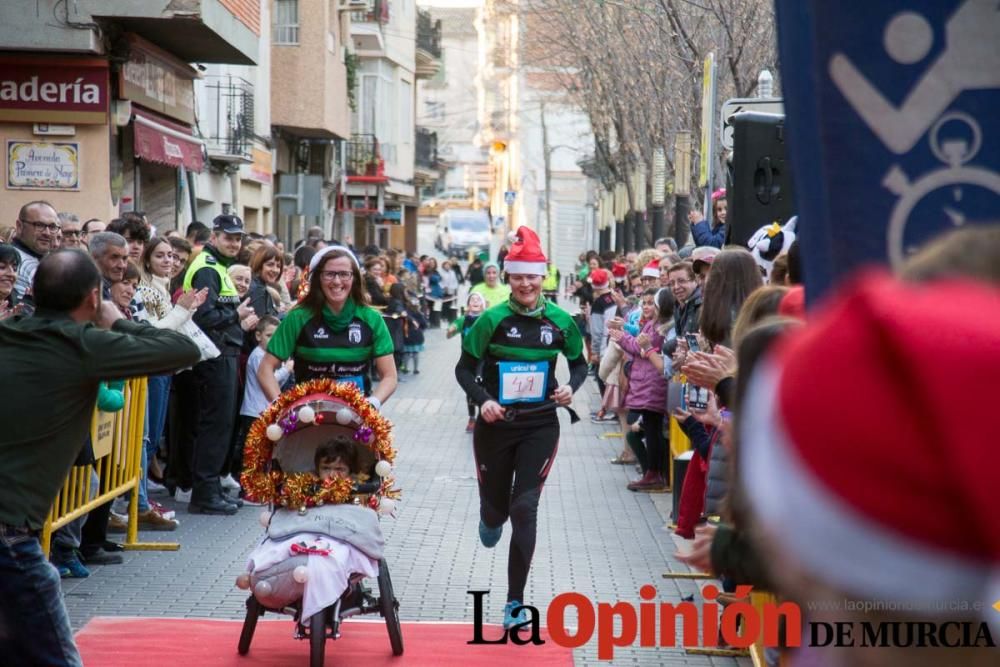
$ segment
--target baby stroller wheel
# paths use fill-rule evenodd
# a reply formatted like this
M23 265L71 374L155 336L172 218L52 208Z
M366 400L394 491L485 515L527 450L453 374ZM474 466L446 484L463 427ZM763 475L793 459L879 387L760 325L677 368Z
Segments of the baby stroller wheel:
M247 611L239 641L238 648L239 655L246 655L249 650L257 622L262 612L260 604L252 594L246 602Z
M311 667L323 667L324 661L326 634L326 610L324 609L312 615L310 621L310 663Z
M378 579L380 612L385 619L392 649L393 655L398 656L403 654L403 642L400 622L398 612L398 602L394 596L391 580L385 559L380 559L379 564L379 572Z

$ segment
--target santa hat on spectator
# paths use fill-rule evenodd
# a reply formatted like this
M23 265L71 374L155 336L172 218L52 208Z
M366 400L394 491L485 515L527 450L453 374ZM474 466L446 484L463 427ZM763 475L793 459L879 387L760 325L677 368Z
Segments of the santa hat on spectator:
M652 277L659 278L660 274L659 261L655 259L653 259L644 267L642 273L642 277Z
M542 250L540 241L536 233L531 229L525 226L520 226L512 239L512 246L505 259L504 269L509 274L547 275L547 260Z
M950 601L983 601L986 619L1000 620L991 607L1000 597L1000 515L996 514L1000 427L994 416L977 414L967 408L991 395L1000 370L1000 290L978 283L955 281L926 285L905 285L886 277L867 275L852 283L805 327L779 343L753 374L741 412L740 476L756 519L779 548L819 580L849 595L916 605Z
M628 275L628 267L625 265L617 262L612 265L612 276L617 280L625 279Z
M588 277L589 281L595 289L604 289L608 287L611 276L610 272L604 269L599 268L591 271Z

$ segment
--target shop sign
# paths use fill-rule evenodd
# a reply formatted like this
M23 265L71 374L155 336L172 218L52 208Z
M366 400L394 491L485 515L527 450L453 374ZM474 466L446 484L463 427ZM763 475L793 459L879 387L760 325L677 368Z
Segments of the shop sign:
M129 59L122 67L119 74L119 89L121 98L130 100L147 108L188 124L195 123L195 111L194 80L197 76L194 70L187 64L137 36L129 35L130 52Z
M0 57L0 121L19 121L35 123L103 124L107 122L108 100L108 61L89 59L60 59L54 60L13 57Z
M250 179L262 184L269 185L273 182L272 165L272 156L271 151L257 148L252 148L253 163L249 166Z
M7 144L7 189L62 190L79 190L79 144L74 142L47 143L9 140Z

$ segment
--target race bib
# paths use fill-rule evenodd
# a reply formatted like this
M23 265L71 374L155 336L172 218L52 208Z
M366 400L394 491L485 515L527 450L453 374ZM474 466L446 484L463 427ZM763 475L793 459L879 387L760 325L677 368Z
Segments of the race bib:
M339 377L335 379L339 383L345 383L354 384L360 391L364 392L364 380L362 376L358 375L352 375L350 376Z
M519 402L540 402L546 399L549 364L547 360L537 362L498 362L500 376L499 391L499 403L503 405Z

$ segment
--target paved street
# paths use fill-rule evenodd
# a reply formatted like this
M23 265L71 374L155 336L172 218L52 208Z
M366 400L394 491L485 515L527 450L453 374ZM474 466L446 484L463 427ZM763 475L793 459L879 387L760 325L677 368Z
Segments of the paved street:
M408 376L386 408L395 425L398 479L405 495L398 518L384 521L388 558L404 621L472 621L472 599L467 590L490 589L485 620L499 622L504 599L509 525L498 548L488 551L477 542L478 504L470 435L463 433L466 417L464 398L452 375L459 348L458 339L446 340L442 332L430 332L419 376ZM544 611L549 600L561 592L578 591L596 602L639 601L638 590L644 584L655 585L661 602L675 602L696 591L695 583L667 581L660 576L665 569L687 569L672 559L675 543L664 527L670 497L630 493L624 486L632 470L607 464L620 445L620 439L600 437L614 429L585 421L571 427L564 416L563 433L555 466L541 498L537 550L526 593L527 601ZM94 568L90 579L63 581L73 627L79 629L94 615L243 618L245 594L233 584L260 532L258 508L244 507L236 517L192 516L179 506L180 529L175 533L140 535L144 540L178 540L182 546L179 552L130 552L123 565ZM679 649L617 649L613 665L736 665L750 662L690 655ZM578 393L575 408L584 417L597 405L596 389L591 381ZM576 664L597 664L595 641L576 651Z

